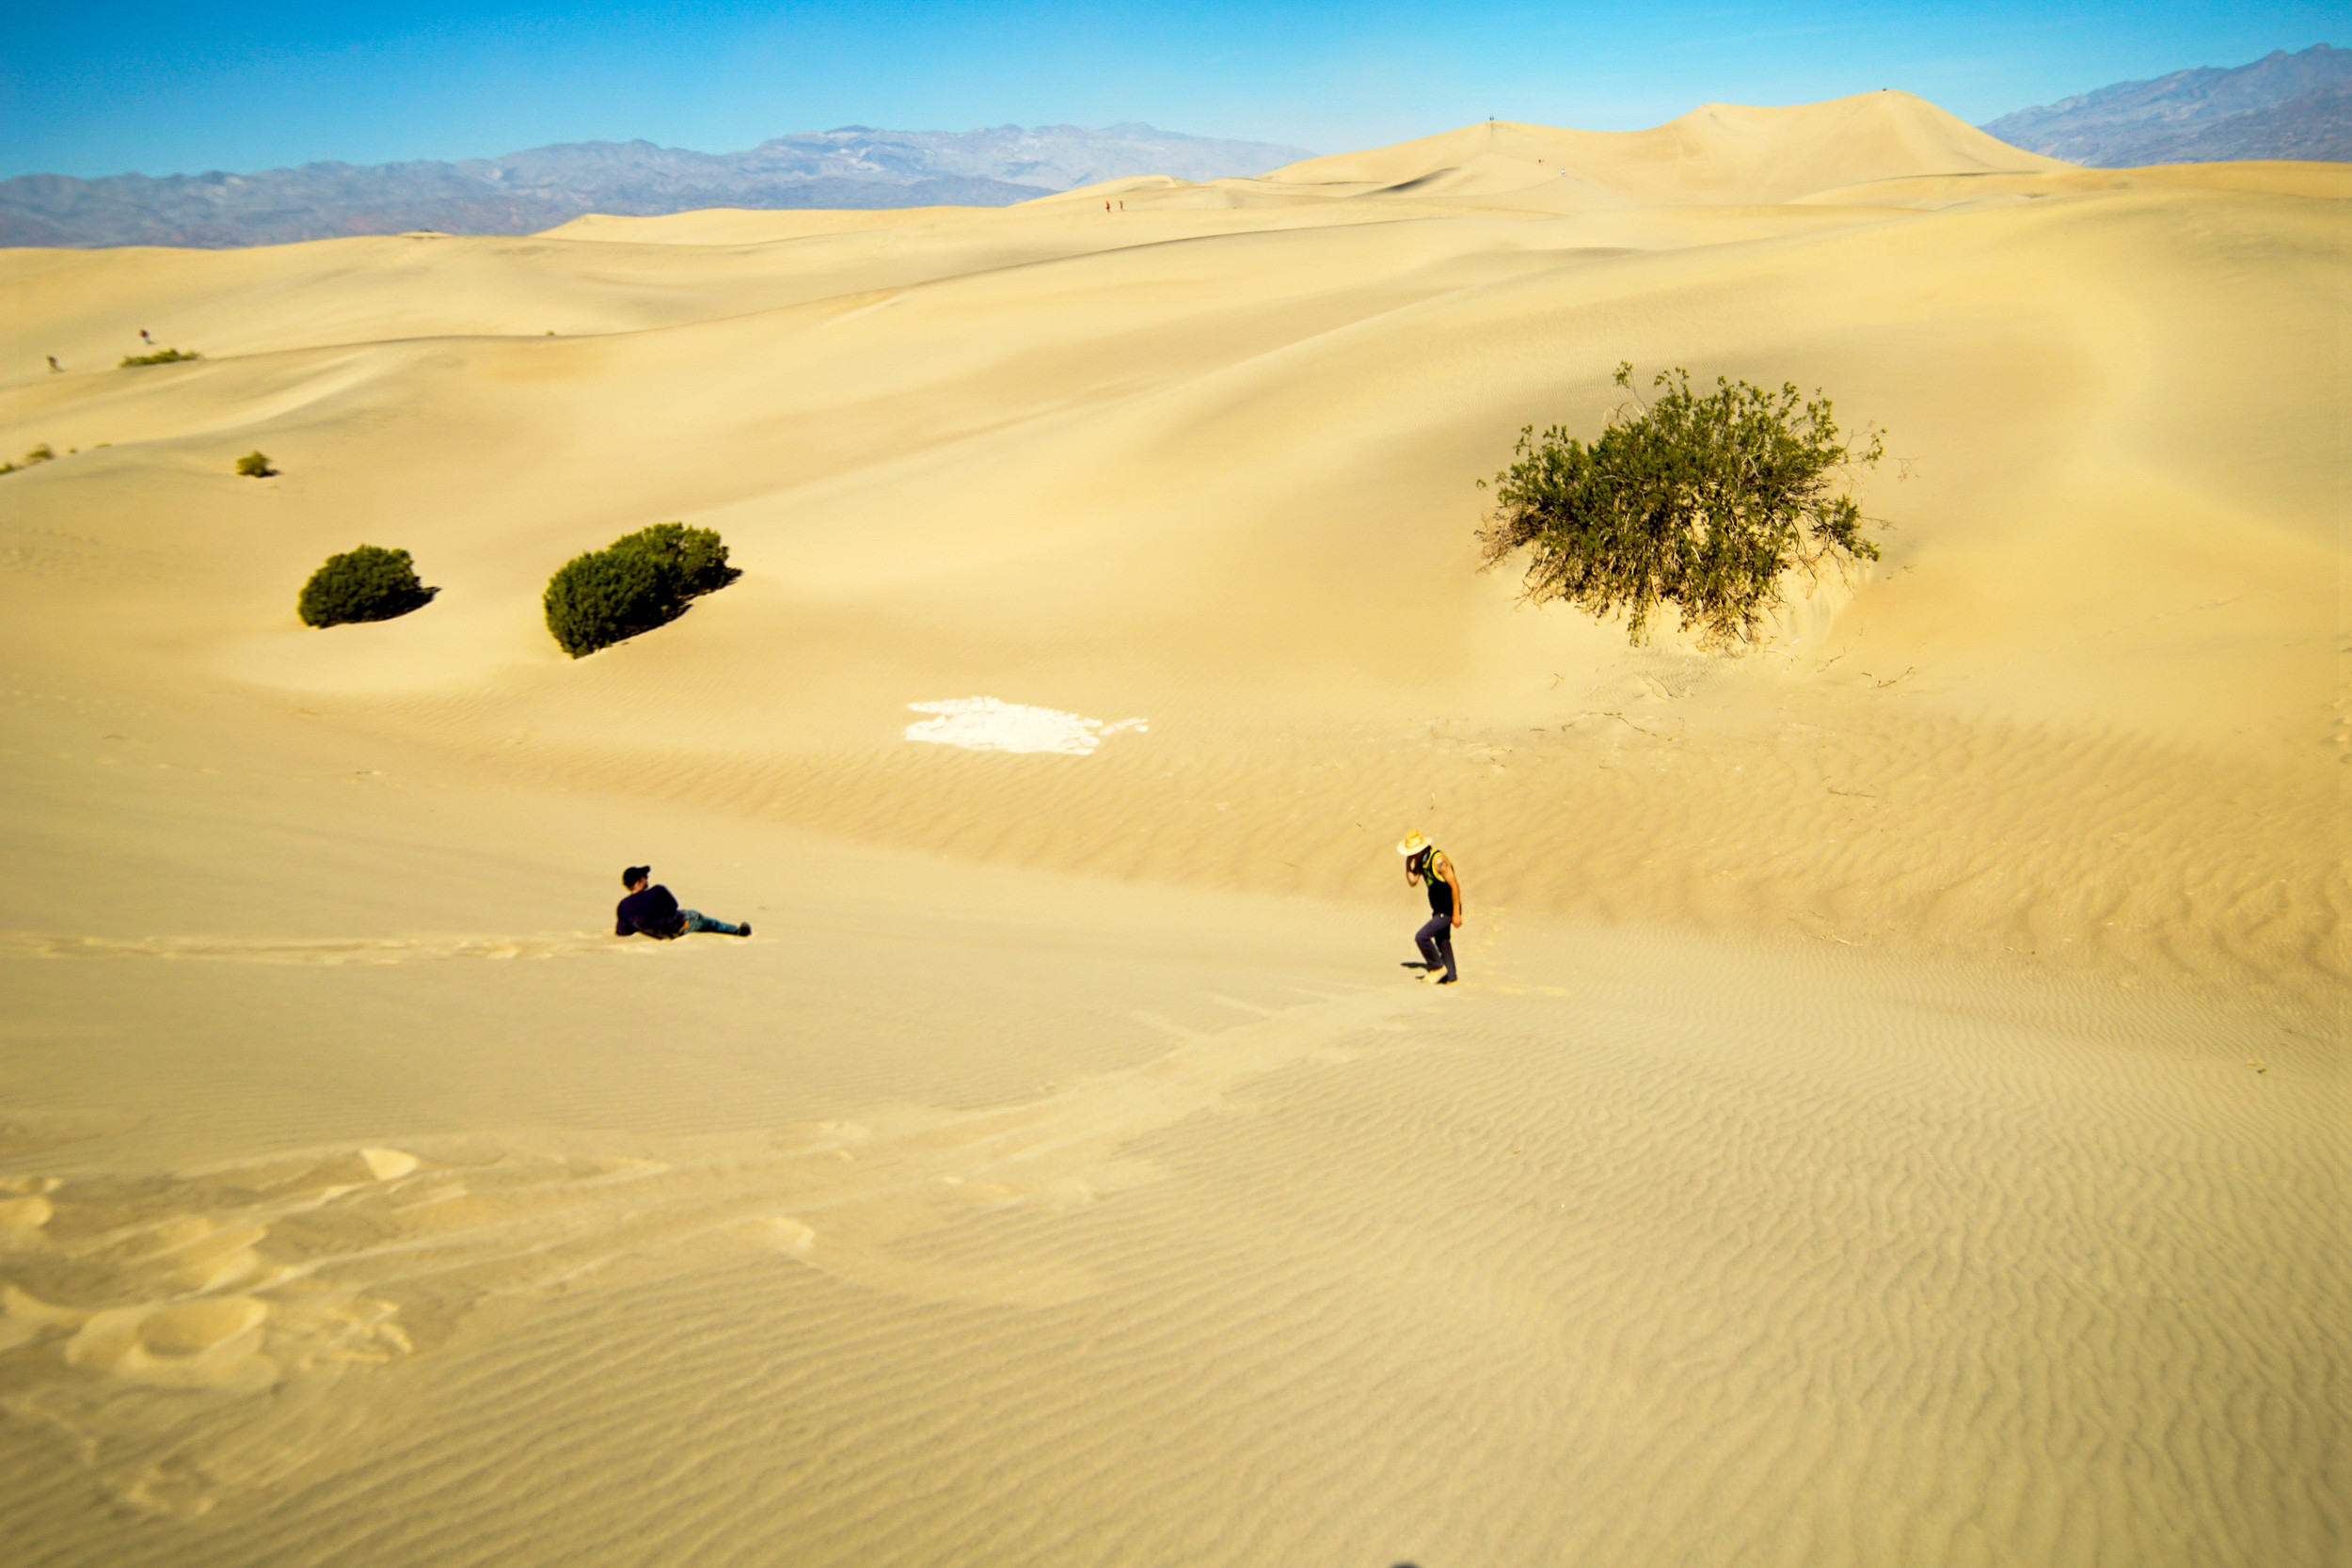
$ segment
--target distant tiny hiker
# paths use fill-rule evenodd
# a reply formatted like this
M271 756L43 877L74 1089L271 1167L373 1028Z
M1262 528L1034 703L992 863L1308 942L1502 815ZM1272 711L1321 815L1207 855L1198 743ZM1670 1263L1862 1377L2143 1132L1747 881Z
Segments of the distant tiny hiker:
M148 329L142 327L139 334L143 343L152 347L153 341Z
M62 373L62 368L56 356L52 355L47 356L47 363L49 371L53 373Z
M1415 830L1398 845L1398 852L1406 857L1407 886L1425 884L1433 917L1416 932L1415 941L1422 956L1423 983L1454 984L1459 978L1450 931L1463 925L1464 899L1458 876L1448 856L1438 850L1422 832Z
M710 932L744 937L752 935L750 923L736 925L709 918L693 910L682 910L666 887L650 883L650 866L630 866L621 875L628 895L617 905L615 936L625 937L640 934L665 941L691 932Z

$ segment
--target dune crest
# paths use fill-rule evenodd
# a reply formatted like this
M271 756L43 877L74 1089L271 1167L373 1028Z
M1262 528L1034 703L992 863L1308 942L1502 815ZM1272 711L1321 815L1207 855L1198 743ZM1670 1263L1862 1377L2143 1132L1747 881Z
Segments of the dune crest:
M2009 146L1910 93L1889 90L1788 108L1708 103L1658 128L1631 133L1584 132L1495 120L1383 149L1310 160L1269 172L1265 182L1289 184L1363 186L1402 193L1481 163L1532 172L1539 167L1597 187L1626 203L1644 205L1721 205L1789 201L1823 188L1868 180L1998 172L2059 173L2074 166Z

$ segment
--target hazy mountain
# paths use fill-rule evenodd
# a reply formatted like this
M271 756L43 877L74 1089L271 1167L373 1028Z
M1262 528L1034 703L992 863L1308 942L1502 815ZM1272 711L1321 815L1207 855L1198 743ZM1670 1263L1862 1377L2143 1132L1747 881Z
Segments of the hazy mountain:
M2119 83L2050 105L2026 108L1987 123L1980 128L2016 147L2093 166L2122 167L2166 163L2263 159L2352 161L2352 52L2322 43L2296 55L2280 50L2241 68L2185 70L2152 81Z
M898 207L940 204L999 206L1119 176L1158 172L1193 180L1260 173L1311 155L1298 148L1189 136L1137 123L1095 130L1068 126L911 133L855 126L782 136L740 153L710 154L635 141L557 145L489 159L358 166L328 162L249 174L86 179L34 174L0 182L0 245L94 246L141 245L223 247L429 229L454 233L528 233L594 212L645 215L723 206L772 209Z

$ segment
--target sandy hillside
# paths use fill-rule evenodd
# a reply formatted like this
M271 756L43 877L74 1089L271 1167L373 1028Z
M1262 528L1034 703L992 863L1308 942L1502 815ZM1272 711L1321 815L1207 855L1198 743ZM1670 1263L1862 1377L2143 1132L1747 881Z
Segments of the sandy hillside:
M2344 166L2274 164L2090 172L2008 148L1902 92L1789 108L1719 106L1622 135L1496 122L1237 181L1127 180L1009 209L592 217L532 238L383 237L243 251L0 251L0 452L58 455L0 478L13 916L0 932L0 1529L36 1563L136 1562L2321 1563L2344 1543L2347 626ZM1889 455L1855 479L1884 560L1804 592L1745 657L1517 603L1511 575L1475 570L1481 491L1527 423L1597 431L1616 363L1822 388ZM570 555L669 519L719 529L744 576L669 626L574 662L545 633L540 589ZM308 572L359 542L410 548L437 599L402 620L313 632L293 611ZM1417 907L1390 846L1421 825L1458 860L1470 895L1460 988L1403 978ZM604 933L629 860L755 937L624 943ZM1004 716L1045 751L924 743ZM144 329L200 361L115 369Z

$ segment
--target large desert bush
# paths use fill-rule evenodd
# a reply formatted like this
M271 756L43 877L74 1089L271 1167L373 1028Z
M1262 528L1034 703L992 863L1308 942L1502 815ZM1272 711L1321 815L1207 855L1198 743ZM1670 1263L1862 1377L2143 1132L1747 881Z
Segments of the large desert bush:
M379 621L405 614L429 602L439 590L424 586L417 577L409 551L361 545L353 550L329 557L306 583L297 601L298 615L306 625L320 628L340 624Z
M1529 555L1523 595L1534 603L1565 599L1597 617L1626 613L1630 641L1644 641L1653 613L1669 603L1708 646L1752 643L1768 614L1783 603L1789 576L1880 557L1856 501L1837 486L1854 465L1875 465L1883 451L1880 435L1852 451L1840 442L1828 398L1803 401L1793 384L1775 392L1719 377L1713 393L1693 393L1687 372L1678 369L1655 377L1656 402L1618 406L1590 446L1555 425L1537 438L1532 426L1523 428L1513 464L1494 479L1497 504L1478 532L1486 568L1525 548ZM1631 391L1631 365L1619 365L1614 383Z
M201 353L181 351L175 348L167 348L149 355L123 356L119 369L194 361L202 358Z
M728 551L716 532L674 522L648 528L617 539L606 549L583 553L556 570L543 595L547 625L556 642L575 659L677 618L693 598L729 584L740 574L727 565Z

